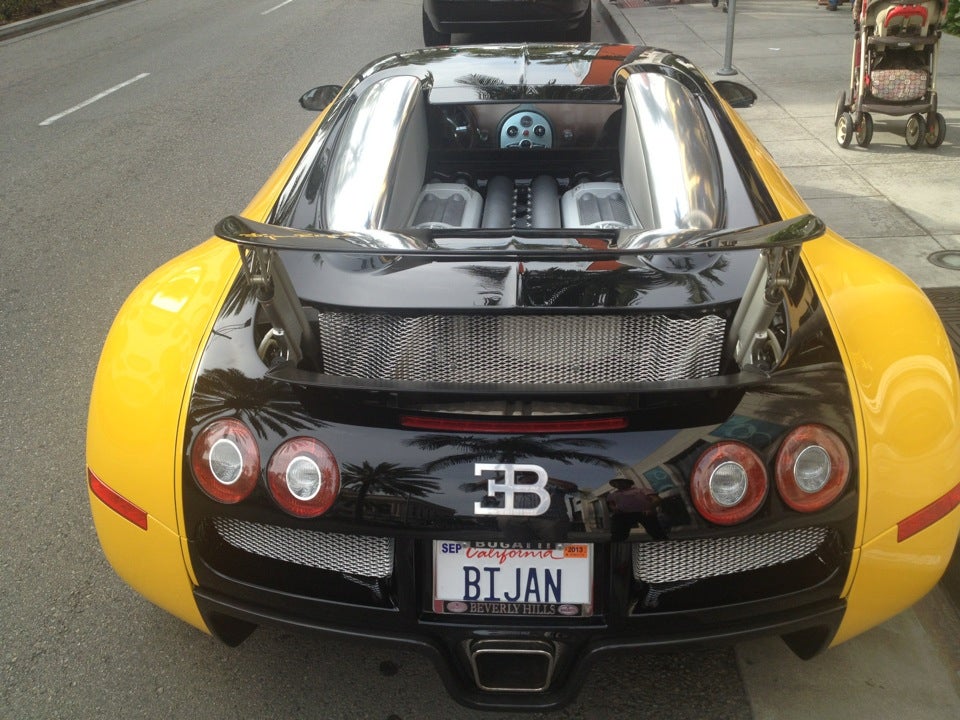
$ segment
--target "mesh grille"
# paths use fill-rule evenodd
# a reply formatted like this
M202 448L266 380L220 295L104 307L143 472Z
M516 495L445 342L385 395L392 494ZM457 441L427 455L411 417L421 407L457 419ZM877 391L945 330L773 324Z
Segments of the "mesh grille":
M328 312L319 315L325 370L330 374L368 379L458 383L603 383L652 382L710 377L718 374L726 320L714 314L688 320L645 314L590 316L404 315Z
M319 569L372 578L389 578L393 573L394 543L392 538L346 535L280 527L228 518L213 518L214 528L225 542L243 551L276 560L280 560Z
M826 528L810 527L759 535L659 542L637 543L633 545L633 571L635 579L653 584L688 581L733 574L778 565L810 555L821 545L829 533Z

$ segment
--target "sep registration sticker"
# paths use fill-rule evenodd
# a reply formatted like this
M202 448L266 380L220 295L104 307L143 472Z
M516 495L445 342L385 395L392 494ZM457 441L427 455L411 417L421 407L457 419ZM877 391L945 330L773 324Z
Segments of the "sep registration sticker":
M434 611L439 613L494 614L525 616L578 616L590 614L592 605L592 545L580 543L561 544L434 541Z

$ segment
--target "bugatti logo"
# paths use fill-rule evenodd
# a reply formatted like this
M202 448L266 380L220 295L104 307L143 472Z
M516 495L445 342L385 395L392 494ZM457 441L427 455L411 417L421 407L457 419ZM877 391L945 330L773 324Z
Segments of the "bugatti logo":
M483 502L475 502L475 514L483 515L535 516L542 515L550 506L550 496L546 489L548 478L546 470L539 466L526 464L491 464L477 463L475 467L475 475L481 477L486 473L495 473L494 477L489 478L487 482L487 495ZM536 482L517 482L518 474L536 476ZM525 498L518 500L517 495L535 497L537 502L534 507L532 501ZM498 497L502 495L502 503Z

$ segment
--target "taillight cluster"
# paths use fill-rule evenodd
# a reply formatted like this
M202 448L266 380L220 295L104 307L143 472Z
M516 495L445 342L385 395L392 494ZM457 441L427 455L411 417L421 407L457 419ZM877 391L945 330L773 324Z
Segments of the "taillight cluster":
M781 443L773 463L775 484L780 497L788 507L801 512L814 512L829 506L841 495L850 477L851 462L848 448L835 432L823 425L809 424L796 427L787 434ZM693 467L690 480L691 498L696 509L706 520L719 525L732 525L742 522L755 514L767 498L771 484L766 463L756 450L742 442L726 440L710 445L702 452Z
M340 492L339 464L328 447L314 438L297 436L282 443L271 456L266 467L266 486L276 503L286 512L300 518L318 517L329 509ZM216 420L205 427L194 441L190 456L193 473L199 487L211 498L222 503L235 504L249 497L257 485L262 469L259 447L250 429L240 421L233 419Z

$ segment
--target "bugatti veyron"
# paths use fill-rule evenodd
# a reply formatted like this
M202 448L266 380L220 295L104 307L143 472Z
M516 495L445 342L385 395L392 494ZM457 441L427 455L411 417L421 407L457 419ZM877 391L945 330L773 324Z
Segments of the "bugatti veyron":
M611 649L685 648L775 634L807 658L885 621L923 596L944 573L960 529L960 393L955 360L938 316L921 290L899 271L838 236L812 214L734 109L753 99L744 86L709 82L690 62L667 51L629 45L521 45L423 49L377 60L341 86L318 86L300 100L317 118L245 211L219 221L212 238L150 274L125 302L105 342L89 408L87 463L91 510L104 552L120 577L153 603L228 643L238 643L260 624L400 642L428 653L455 699L478 708L549 708L571 700L595 657Z

